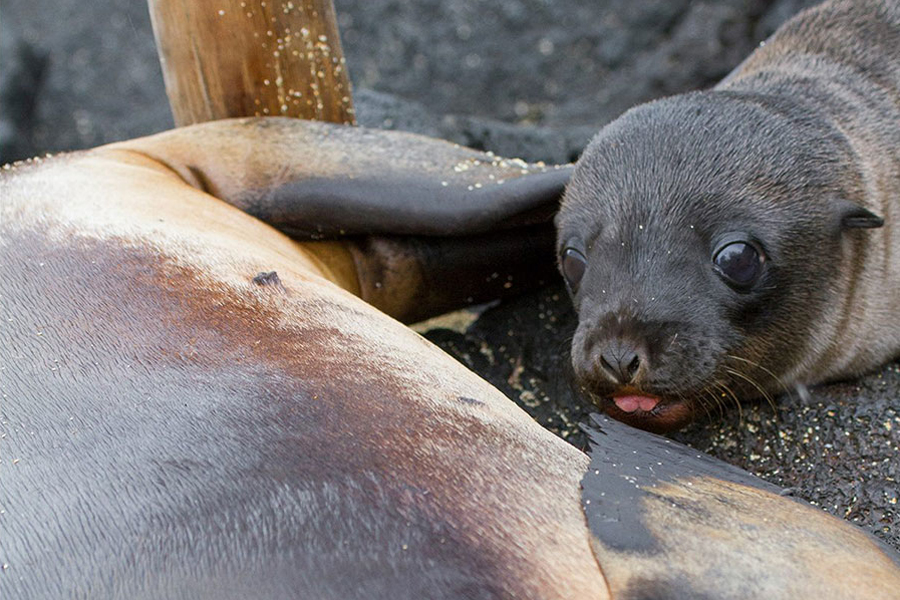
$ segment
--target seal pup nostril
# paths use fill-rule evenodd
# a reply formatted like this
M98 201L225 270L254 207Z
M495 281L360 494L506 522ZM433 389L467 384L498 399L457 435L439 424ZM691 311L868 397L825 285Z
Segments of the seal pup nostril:
M604 372L613 382L618 384L622 383L621 378L617 375L617 371L615 366L616 362L615 359L607 360L606 356L601 354L600 359L600 364Z
M636 374L640 366L640 359L636 352L634 353L632 358L626 367L626 371L629 377L629 381L633 381Z
M599 361L602 369L611 377L614 383L625 385L633 381L640 367L641 360L636 349L620 339L614 339L601 352Z

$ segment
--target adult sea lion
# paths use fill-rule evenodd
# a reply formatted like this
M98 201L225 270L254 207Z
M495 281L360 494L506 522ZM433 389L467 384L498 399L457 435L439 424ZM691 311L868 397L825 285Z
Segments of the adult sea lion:
M579 161L557 219L559 261L580 318L571 348L574 373L581 387L607 404L609 415L646 429L663 430L678 427L700 413L743 398L777 393L791 387L857 375L897 356L900 351L900 167L900 1L837 0L806 11L791 19L715 89L671 97L634 108L599 132Z
M466 273L450 238L375 238L298 243L232 205L245 206L288 228L307 231L365 228L368 213L378 229L390 231L392 219L411 234L424 213L450 214L448 227L499 266L515 265L547 206L555 206L568 171L536 168L405 134L362 130L283 119L213 122L13 168L0 175L2 427L0 470L0 594L4 598L651 598L794 598L799 589L806 596L889 598L900 585L896 559L865 534L717 462L699 469L677 445L606 423L596 435L593 465L586 455L544 430L495 389L394 319L357 297L368 293L394 314L425 313L458 299L468 283L449 278L430 280L428 295L402 283L434 265ZM356 202L357 211L320 212L311 220L320 193L337 203ZM400 194L407 199L378 217ZM375 284L391 283L385 296Z
M214 122L12 168L2 175L2 360L3 370L2 595L6 598L279 598L573 596L601 598L604 589L579 509L578 481L588 462L584 455L534 424L501 394L417 335L359 298L390 286L389 308L394 315L428 314L471 284L453 277L450 262L465 255L439 252L449 239L418 245L380 238L299 244L225 201L266 211L287 185L302 199L304 179L331 201L346 204L363 197L355 210L316 224L349 230L371 219L379 229L379 211L402 198L417 200L392 214L396 222L412 223L430 209L439 217L452 204L462 209L447 220L475 236L544 205L555 207L569 172L538 168L406 134L369 131L284 119ZM527 260L532 237L525 225L494 249ZM431 263L444 270L423 295L413 283ZM289 224L313 204L281 207L279 224ZM486 255L491 271L508 284L507 273ZM491 255L491 242L469 249ZM548 248L552 249L552 223L546 222Z

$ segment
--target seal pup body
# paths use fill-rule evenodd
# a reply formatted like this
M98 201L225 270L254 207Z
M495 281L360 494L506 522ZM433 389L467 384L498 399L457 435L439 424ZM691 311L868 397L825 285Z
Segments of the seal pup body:
M415 333L356 296L367 285L358 267L391 271L392 254L349 240L298 243L231 205L245 198L281 217L281 226L311 227L290 217L303 203L279 213L274 189L304 180L304 158L325 155L307 136L337 129L294 120L215 122L18 167L0 174L0 291L3 301L0 334L3 452L0 462L0 593L5 598L392 598L566 598L659 597L659 586L724 598L794 598L797 588L821 598L852 583L859 596L887 599L900 585L900 569L860 530L779 495L745 474L755 505L810 532L798 547L796 534L738 510L714 511L747 496L746 490L726 488L730 469L721 463L698 474L671 448L645 454L651 435L608 428L597 435L592 468L586 455L541 428L502 394ZM494 196L488 214L514 204L513 215L557 199L562 184L542 188L540 172L533 190ZM680 550L686 541L716 540L738 556L759 556L751 572L739 561L692 560ZM372 142L423 144L416 136L342 129L338 136L368 136ZM616 538L633 534L644 543L655 539L659 552L636 556ZM360 164L348 143L337 164L320 160L321 172ZM455 154L446 171L472 155L433 141L430 155ZM423 301L416 288L398 286L388 304L406 312L408 292ZM453 177L439 170L416 180L423 190ZM751 583L767 560L773 566L766 587ZM845 569L821 569L822 549ZM490 170L511 177L523 169L519 164ZM324 187L339 203L341 182ZM427 254L401 264L432 265ZM353 258L365 248L376 249L362 263ZM423 300L451 298L438 290ZM372 197L375 210L391 199Z
M583 388L608 402L610 415L654 431L676 428L696 416L747 397L770 396L795 386L855 376L900 354L900 228L896 223L900 209L900 3L893 1L837 1L801 13L782 28L715 89L660 100L632 109L602 130L581 157L558 218L560 260L580 317L571 351L576 377Z

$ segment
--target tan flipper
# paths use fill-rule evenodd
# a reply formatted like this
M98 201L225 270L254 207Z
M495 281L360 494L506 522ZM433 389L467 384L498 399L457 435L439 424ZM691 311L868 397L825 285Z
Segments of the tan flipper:
M684 600L690 599L753 600L812 598L819 600L869 599L894 600L900 588L900 556L860 530L804 502L781 495L780 490L742 470L657 435L640 431L608 418L595 415L596 430L590 431L592 463L582 482L582 501L593 538L592 544L614 598Z

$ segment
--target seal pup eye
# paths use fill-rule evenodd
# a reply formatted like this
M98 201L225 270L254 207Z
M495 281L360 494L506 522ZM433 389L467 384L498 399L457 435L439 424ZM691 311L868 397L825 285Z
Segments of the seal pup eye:
M762 271L763 257L754 245L744 241L732 241L722 245L715 253L713 259L716 269L729 283L738 288L746 290L756 281Z
M562 272L567 283L572 293L576 293L581 280L586 270L586 257L578 250L572 247L568 247L563 250L561 261Z

